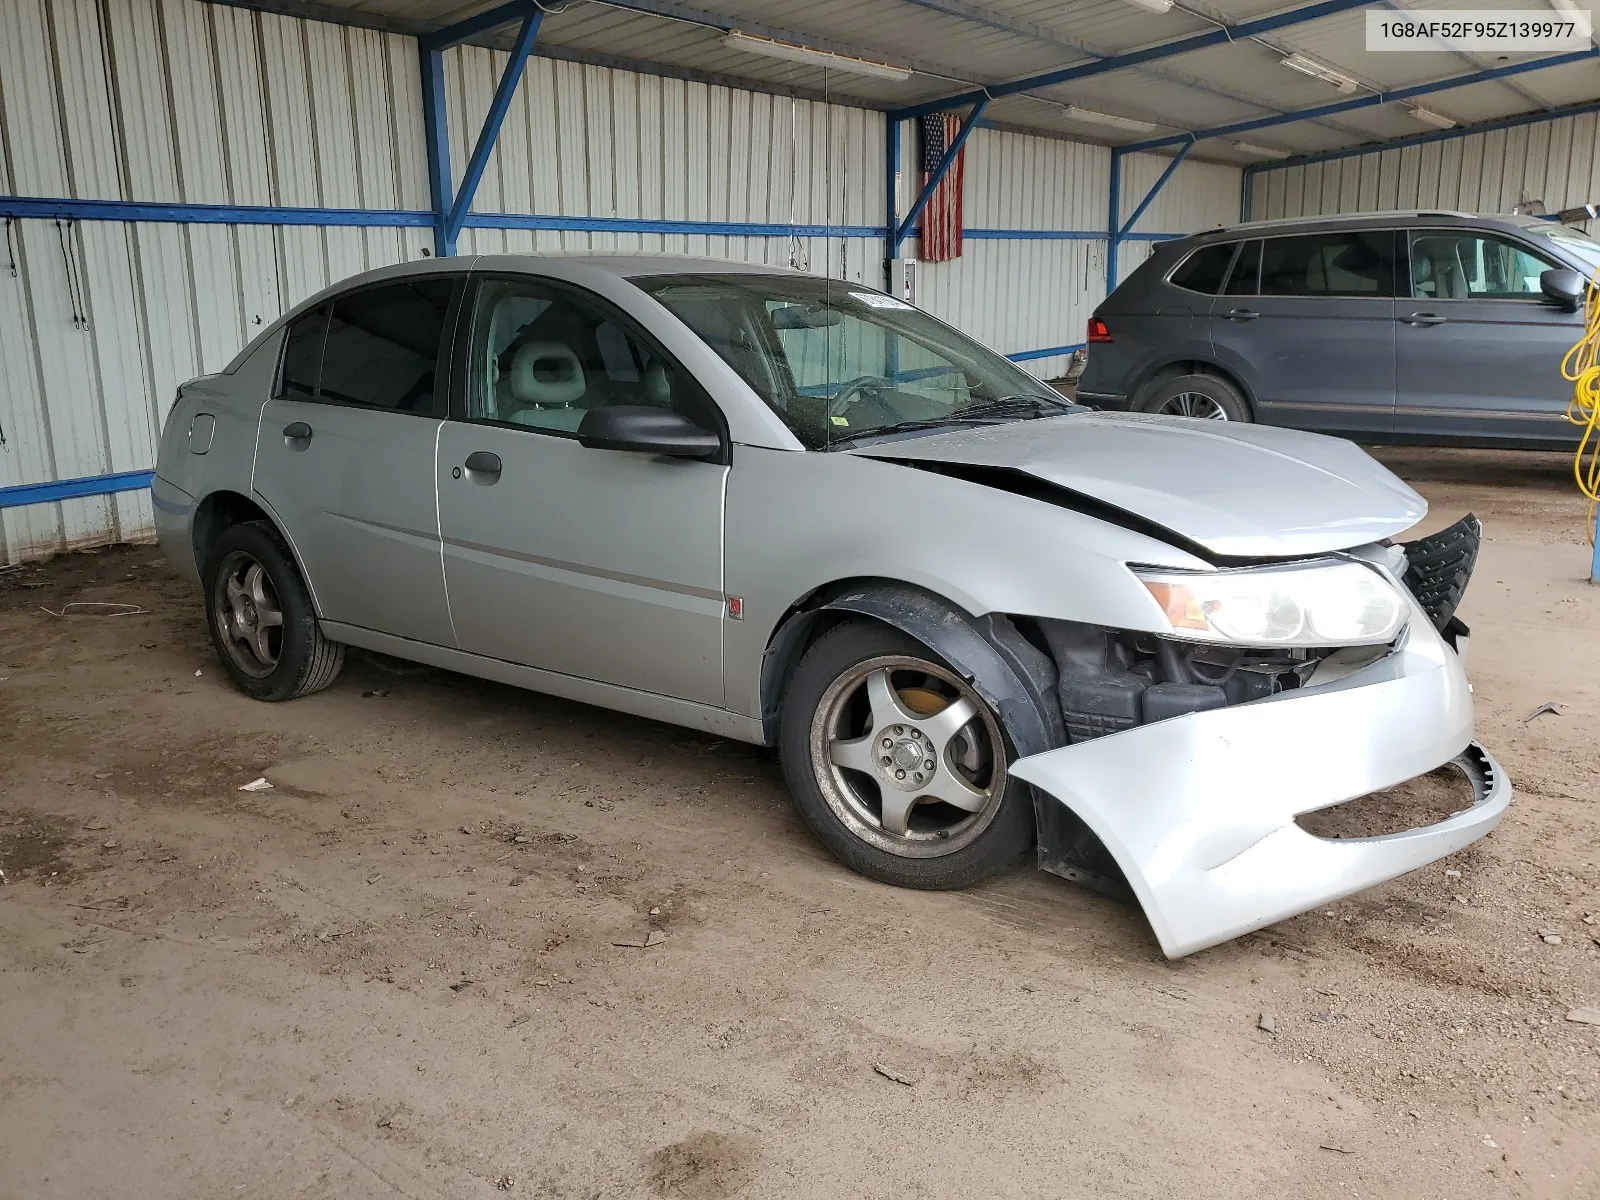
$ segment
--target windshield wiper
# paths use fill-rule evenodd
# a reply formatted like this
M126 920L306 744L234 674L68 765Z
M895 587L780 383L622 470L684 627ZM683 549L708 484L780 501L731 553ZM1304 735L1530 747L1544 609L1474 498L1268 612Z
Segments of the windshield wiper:
M862 438L884 434L934 429L970 422L983 423L1013 417L1037 418L1076 410L1080 408L1064 398L1058 403L1046 397L1034 395L1019 395L984 400L957 410L938 418L909 420L853 431L848 438L830 444L830 448L852 445Z
M1078 407L1064 398L1056 399L1033 394L1002 397L981 401L952 412L951 417L957 419L972 416L1003 415L1021 410L1031 411L1040 416L1046 411L1069 411Z

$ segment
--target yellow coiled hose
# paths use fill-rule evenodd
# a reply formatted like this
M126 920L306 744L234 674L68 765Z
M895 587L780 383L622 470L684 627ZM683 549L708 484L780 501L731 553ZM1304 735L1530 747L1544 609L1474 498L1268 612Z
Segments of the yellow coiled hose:
M1590 503L1588 528L1591 545L1595 540L1595 514L1600 502L1600 269L1590 281L1585 304L1585 332L1564 357L1561 368L1563 377L1575 386L1566 413L1567 420L1584 430L1574 461L1574 472L1579 488Z

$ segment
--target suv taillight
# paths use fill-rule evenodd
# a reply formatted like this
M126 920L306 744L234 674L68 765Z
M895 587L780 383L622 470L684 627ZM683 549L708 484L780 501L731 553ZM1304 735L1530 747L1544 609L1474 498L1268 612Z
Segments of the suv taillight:
M1091 317L1088 322L1086 340L1089 345L1112 343L1112 336L1104 320L1098 317Z

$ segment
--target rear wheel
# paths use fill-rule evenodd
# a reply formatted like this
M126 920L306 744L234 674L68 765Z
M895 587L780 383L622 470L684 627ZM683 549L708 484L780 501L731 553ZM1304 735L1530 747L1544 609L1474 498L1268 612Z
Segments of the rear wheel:
M1221 421L1250 422L1252 418L1248 403L1236 388L1222 377L1206 374L1188 374L1156 381L1143 389L1136 406L1140 412Z
M825 634L804 656L790 683L783 710L780 747L785 776L801 817L837 858L861 873L890 884L928 889L959 888L978 882L1017 864L1033 843L1033 807L1027 786L1009 777L1010 745L994 712L957 673L914 638L874 622L850 621Z
M331 685L343 665L345 646L322 636L310 596L289 551L278 532L265 522L248 522L229 527L215 540L207 556L206 585L208 624L219 659L237 688L254 698L267 701L287 700L312 693Z

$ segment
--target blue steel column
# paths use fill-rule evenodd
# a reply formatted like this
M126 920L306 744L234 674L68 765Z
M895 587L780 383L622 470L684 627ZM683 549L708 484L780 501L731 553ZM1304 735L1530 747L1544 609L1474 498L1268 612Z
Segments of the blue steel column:
M418 41L422 80L428 172L436 254L442 258L456 254L456 240L528 56L543 15L535 0L508 0L504 4L425 36ZM502 77L469 164L460 195L454 193L449 160L447 111L442 54L445 49L514 21L523 22L516 44Z
M448 216L451 205L451 179L442 51L423 46L420 53L423 91L423 105L431 211L433 215L434 253L441 258L455 253L454 239L448 235Z
M885 223L885 257L884 272L886 289L892 289L894 281L892 263L898 258L902 239L899 235L897 205L897 183L900 165L900 118L896 112L885 113L885 194L886 200Z
M1118 269L1118 249L1120 241L1119 224L1122 151L1114 147L1111 152L1108 216L1108 241L1106 259L1106 295L1109 296L1116 286Z

